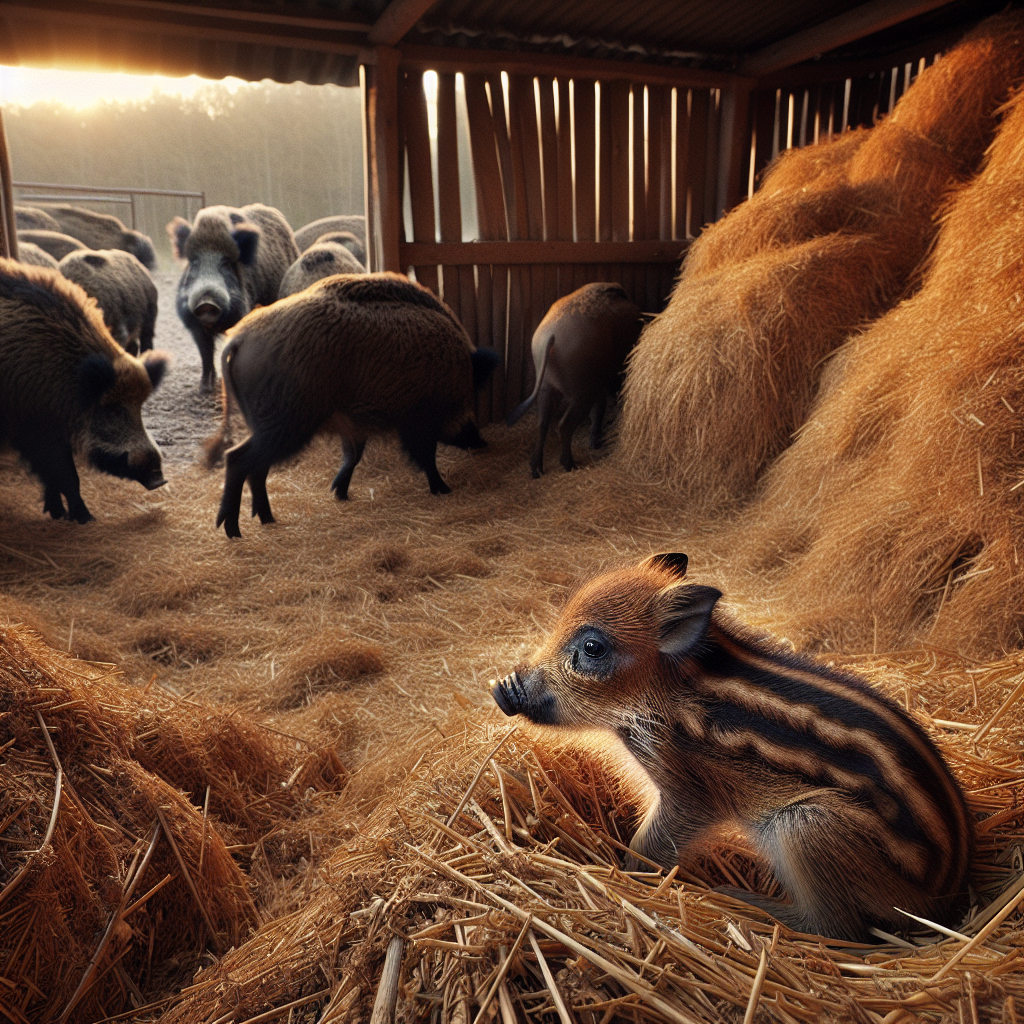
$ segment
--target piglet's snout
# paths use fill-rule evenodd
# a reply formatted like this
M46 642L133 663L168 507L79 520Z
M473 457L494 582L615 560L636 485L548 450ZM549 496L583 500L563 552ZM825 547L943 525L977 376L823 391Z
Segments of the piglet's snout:
M508 716L513 716L521 712L527 704L526 693L518 672L514 671L509 675L503 678L492 688L492 695L499 708Z

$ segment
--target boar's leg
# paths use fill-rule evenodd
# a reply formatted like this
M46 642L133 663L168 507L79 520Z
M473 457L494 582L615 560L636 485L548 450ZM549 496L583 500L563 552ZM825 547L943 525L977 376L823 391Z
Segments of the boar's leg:
M253 437L250 438L226 453L225 484L216 524L218 528L223 524L228 537L241 537L238 520L245 480L258 472L258 461L254 458ZM258 503L254 492L254 507ZM265 509L269 513L269 500ZM265 481L266 472L262 474Z
M249 474L248 481L252 498L252 517L259 516L261 524L268 524L276 521L272 513L266 488L266 481L269 470L269 465L260 465Z
M198 330L192 333L200 355L202 365L201 390L206 391L213 389L216 379L214 363L215 337L204 331Z
M603 423L606 412L607 400L607 392L603 390L591 410L591 425L589 441L591 449L598 449L602 447L603 441Z
M335 493L338 500L348 500L348 490L354 469L361 459L365 448L365 440L355 441L343 436L342 441L343 461L338 473L332 482L331 488Z
M558 427L561 443L561 452L560 461L565 471L573 471L576 467L572 452L572 445L573 435L578 425L585 419L590 407L588 402L577 398L570 403L559 423Z
M436 452L437 440L436 435L427 435L414 427L403 427L398 431L401 443L412 460L426 474L432 494L448 494L451 490L442 479L436 467Z
M93 519L80 495L79 478L74 462L72 449L69 443L60 439L43 437L18 446L33 471L42 481L44 488L44 511L54 519L70 518L82 524ZM68 507L66 512L61 495L68 498Z
M538 432L537 441L530 462L532 478L537 479L543 474L543 456L548 431L559 401L559 393L548 387L542 387L538 399Z

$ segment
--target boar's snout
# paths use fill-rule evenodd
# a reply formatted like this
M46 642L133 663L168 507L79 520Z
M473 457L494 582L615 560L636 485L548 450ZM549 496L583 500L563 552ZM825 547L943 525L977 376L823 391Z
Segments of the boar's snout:
M514 671L495 685L491 692L494 699L500 709L509 716L520 714L535 723L553 725L564 724L556 699L542 670L538 669L524 670L523 674Z
M198 320L206 326L212 326L218 322L224 309L209 297L191 307L192 311Z

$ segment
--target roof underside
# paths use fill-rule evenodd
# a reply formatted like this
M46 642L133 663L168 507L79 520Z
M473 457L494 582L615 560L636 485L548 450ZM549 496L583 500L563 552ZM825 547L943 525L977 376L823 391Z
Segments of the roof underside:
M356 85L360 61L372 61L373 27L384 13L415 11L407 26L402 26L402 43L461 49L484 49L599 58L756 74L744 61L795 36L866 9L887 6L880 0L772 0L474 0L439 0L434 4L412 0L224 0L212 3L195 0L0 0L0 64L70 67L275 80ZM923 39L953 40L969 25L1007 5L1006 0L942 0L937 8L844 44L815 59L822 61L882 56ZM892 0L891 8L912 12L910 0Z

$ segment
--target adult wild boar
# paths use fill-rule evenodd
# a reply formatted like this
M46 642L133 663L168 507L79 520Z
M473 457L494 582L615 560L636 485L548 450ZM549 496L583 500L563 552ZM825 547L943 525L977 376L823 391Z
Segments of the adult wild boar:
M19 239L18 252L18 258L19 262L33 266L42 267L55 271L59 271L59 264L51 255L31 242L26 242Z
M475 349L454 314L429 291L397 274L332 276L268 308L253 311L237 328L222 357L225 415L221 434L207 450L212 462L226 446L232 395L251 430L250 438L227 452L225 485L217 521L232 538L240 536L238 519L244 481L250 484L253 512L265 524L273 521L265 483L270 467L298 453L321 430L341 434L344 460L331 486L340 500L347 499L350 479L370 436L395 430L410 459L426 473L432 494L450 492L438 472L435 460L437 441L463 448L484 447L472 412L474 389L483 386L498 360L494 352Z
M365 251L366 235L365 217L361 215L338 215L320 218L302 227L295 232L295 238L300 250L304 251L318 240L323 234L338 232L350 232L361 242Z
M76 283L97 302L109 331L124 349L134 355L151 350L158 308L158 291L150 275L137 257L121 249L81 250L70 253L59 262L59 269L66 278Z
M225 206L208 207L200 211L193 226L178 216L167 226L175 256L188 261L178 284L177 307L179 317L192 334L201 355L203 389L211 388L215 380L214 353L216 338L258 305L268 305L276 301L281 282L288 268L300 255L290 227L278 210L256 203L237 209Z
M46 230L17 230L19 245L24 242L29 242L42 249L58 261L70 252L90 248L78 239L63 233Z
M365 246L358 236L349 231L327 232L317 238L314 245L318 245L328 242L338 242L347 248L361 265L366 269L366 257Z
M311 247L296 260L288 270L283 278L279 292L280 299L300 292L318 280L338 274L361 274L365 272L363 267L345 245L333 243L319 243Z
M160 454L143 425L140 408L163 377L167 363L166 355L150 352L142 361L125 353L111 337L94 302L78 286L51 271L0 258L0 442L12 445L44 484L44 510L55 519L68 517L80 523L93 519L81 497L73 453L82 452L96 468L115 476L137 480L149 490L164 485Z
M61 225L49 214L45 211L35 207L15 205L16 225L16 230L20 231L27 230L44 230L62 232Z
M530 462L533 478L539 477L543 470L543 451L550 422L561 406L565 409L558 426L562 449L561 463L567 472L575 468L572 450L573 433L590 410L591 416L590 444L592 448L600 447L608 391L619 382L626 357L637 341L641 328L641 312L618 283L591 283L556 301L536 329L531 345L536 373L536 384L530 396L508 415L507 422L511 427L539 397L538 439Z
M87 247L95 249L118 249L131 253L151 272L157 269L156 256L152 241L147 235L128 227L116 216L95 212L68 204L47 205L45 212L59 223L61 231L82 241Z

